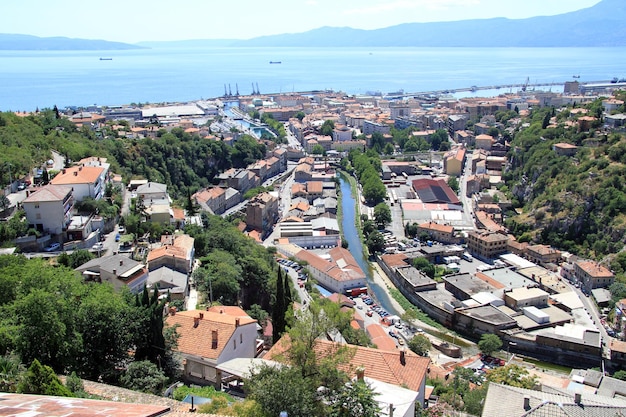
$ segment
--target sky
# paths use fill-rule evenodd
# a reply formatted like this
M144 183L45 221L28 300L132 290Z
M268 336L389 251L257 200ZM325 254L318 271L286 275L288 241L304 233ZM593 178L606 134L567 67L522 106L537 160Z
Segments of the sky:
M0 33L26 34L44 37L57 36L125 42L188 40L193 39L246 39L268 35L303 32L325 26L376 29L404 23L449 21L503 17L514 19L561 14L593 6L601 0L224 0L116 0L96 1L56 0L5 0L2 5L0 16Z

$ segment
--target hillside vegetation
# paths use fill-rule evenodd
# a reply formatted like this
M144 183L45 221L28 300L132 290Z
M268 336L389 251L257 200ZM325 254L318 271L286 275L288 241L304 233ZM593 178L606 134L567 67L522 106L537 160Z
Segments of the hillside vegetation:
M507 227L522 241L533 241L552 245L560 249L600 260L623 249L626 224L626 134L601 130L603 119L602 98L580 109L571 107L558 110L551 108L532 110L524 126L514 136L509 154L509 166L504 175L506 183L505 191L509 191L520 214L507 220ZM575 156L559 156L553 149L553 145L560 142L566 142L580 147ZM581 123L580 117L594 117L593 121Z

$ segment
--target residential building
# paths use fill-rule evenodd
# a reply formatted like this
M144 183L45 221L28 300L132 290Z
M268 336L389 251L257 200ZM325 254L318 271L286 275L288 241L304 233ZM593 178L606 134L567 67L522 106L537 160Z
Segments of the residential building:
M562 143L557 143L553 145L553 150L557 155L562 156L573 156L577 153L578 149L578 147L574 145L567 143L560 142Z
M426 233L433 240L444 243L457 243L454 234L454 227L450 225L442 224L430 221L430 222L420 224L417 229L418 236L423 233Z
M258 195L251 199L246 208L246 222L249 227L260 232L264 237L271 231L279 216L278 198L266 192Z
M201 208L205 211L207 211L213 214L222 214L226 209L226 191L220 187L212 187L196 192L192 197Z
M348 363L338 365L339 369L350 374L358 369L365 377L417 392L416 402L423 407L425 402L426 378L429 371L430 363L430 358L420 356L410 351L400 350L391 351L357 346L349 346L355 351ZM271 360L281 360L285 351L289 346L291 342L288 337L283 337L279 342L275 344L264 357ZM318 339L313 348L317 357L324 357L336 349L335 342Z
M166 266L161 266L157 268L150 270L147 284L148 288L158 288L159 295L164 295L168 296L173 300L185 300L188 294L189 275L178 271Z
M475 139L475 147L478 149L484 149L482 150L490 151L492 147L494 142L494 138L492 136L485 134L479 134Z
M147 257L148 269L152 271L163 266L167 266L175 270L188 274L192 271L195 252L194 245L194 239L188 235L184 234L176 235L163 235L161 238L161 247L157 248L151 250Z
M136 189L137 198L143 199L145 204L151 200L156 200L169 199L169 196L167 192L167 185L165 184L153 182L148 182L141 185Z
M515 310L520 310L525 307L531 306L538 307L545 307L548 305L549 293L538 288L530 288L522 287L520 288L515 288L509 291L507 289L504 293L504 301L507 306Z
M585 392L571 391L560 388L554 388L541 384L538 390L521 388L490 382L484 404L482 417L499 417L503 416L512 417L575 416L618 416L626 414L626 401L620 398L613 398L606 396L591 394Z
M366 286L367 283L365 274L349 251L340 247L336 247L329 252L330 259L325 259L312 252L305 250L298 251L294 256L298 259L308 263L308 269L316 281L325 288L331 291L343 294L349 289Z
M28 223L33 227L40 232L51 234L61 234L66 231L71 222L74 204L73 191L72 187L63 185L52 185L50 184L35 190L35 192L27 191L28 196L22 203Z
M444 156L444 172L449 175L454 176L461 176L464 164L466 151L464 147L460 146L461 147L456 147L448 152Z
M215 306L206 311L196 310L177 312L174 308L170 308L164 324L168 327L176 326L176 331L179 336L176 351L183 357L183 376L186 382L202 385L214 385L220 388L222 380L221 372L216 369L217 365L236 358L252 358L256 357L257 335L257 321L248 316L241 308L232 306Z
M119 290L125 286L133 293L138 293L142 291L148 280L148 269L142 264L126 256L118 255L105 256L101 258L96 258L89 261L74 270L80 272L85 281L107 282L113 285L115 289Z
M49 183L53 185L61 185L73 187L73 193L74 199L78 202L88 197L99 199L104 195L107 171L104 167L98 166L83 166L81 165L62 169Z
M485 260L494 259L501 254L507 252L507 243L509 239L506 235L497 232L479 231L471 231L468 235L467 242L470 253L476 257Z
M526 255L530 261L539 265L558 264L561 258L561 253L559 250L555 249L548 245L530 245L526 247Z
M610 286L614 281L614 274L605 267L594 261L581 260L575 263L574 268L574 273L576 280L580 283L582 287L589 291L596 288L604 288Z

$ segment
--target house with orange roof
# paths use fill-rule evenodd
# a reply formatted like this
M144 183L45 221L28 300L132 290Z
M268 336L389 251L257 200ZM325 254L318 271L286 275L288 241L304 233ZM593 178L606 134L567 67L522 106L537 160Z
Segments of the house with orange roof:
M581 286L589 291L596 288L604 288L610 286L614 281L614 274L607 268L594 261L588 260L580 260L574 264L574 276Z
M379 381L413 390L418 393L417 400L420 405L424 406L426 378L431 362L429 358L420 356L410 351L400 350L387 350L347 345L355 353L347 363L339 365L339 369L349 374L354 374L358 368L364 372L364 376ZM281 362L285 362L285 353L289 350L290 344L289 336L284 336L267 353L264 358ZM315 344L314 349L316 356L323 357L336 350L338 345L334 342L318 339Z
M444 171L447 175L460 176L464 165L466 150L462 145L461 147L456 147L448 152L444 156Z
M323 258L312 252L305 250L298 251L294 256L298 259L308 263L307 267L315 280L321 285L331 291L336 292L344 295L348 289L366 286L366 278L364 273L348 250L340 247L336 247L329 252L330 259Z
M183 234L177 235L163 235L161 238L161 246L150 251L147 257L148 269L151 271L163 266L167 266L172 269L189 274L192 270L195 252L194 245L195 239L189 235Z
M192 197L201 208L203 210L218 215L223 213L226 209L226 193L224 189L220 187L213 187L201 190L192 195Z
M73 188L74 199L79 202L88 197L99 199L104 195L106 179L108 170L104 167L100 166L84 166L80 165L62 169L50 182L49 184L69 186Z
M396 342L387 332L381 325L375 323L368 325L365 329L372 342L378 349L388 351L396 351L397 349Z
M433 240L445 243L459 243L460 239L455 236L454 231L454 227L450 225L445 224L441 224L434 222L430 221L430 222L423 223L418 226L417 231L418 235L425 233Z
M60 234L66 231L72 220L72 216L74 204L73 192L72 187L64 185L55 185L49 184L43 187L34 189L37 191L27 191L28 196L22 203L28 223L38 231L51 234Z
M202 385L213 385L220 388L222 381L221 372L216 369L217 365L236 358L255 358L257 350L257 321L248 316L241 308L232 306L215 306L206 311L196 310L178 312L171 307L165 320L165 326L175 328L179 337L176 351L183 357L183 376L186 382Z
M481 134L475 137L475 146L477 149L481 149L489 151L492 147L494 142L494 138L492 136L485 134Z

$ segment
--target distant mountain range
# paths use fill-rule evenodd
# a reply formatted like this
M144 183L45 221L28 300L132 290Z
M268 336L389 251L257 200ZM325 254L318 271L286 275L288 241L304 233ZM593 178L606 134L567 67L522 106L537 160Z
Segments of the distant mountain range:
M324 27L301 33L266 36L243 40L196 40L165 42L142 42L135 45L109 41L62 38L41 38L25 35L0 35L0 50L106 50L160 47L198 47L209 46L250 47L331 47L335 46L352 47L579 47L626 46L626 0L603 0L592 7L559 15L517 19L500 18L428 23L408 23L375 30L362 30L345 27Z
M0 50L117 50L140 49L145 48L141 46L118 42L113 42L102 40L96 40L80 39L61 37L45 37L45 38L28 35L14 34L0 34Z

